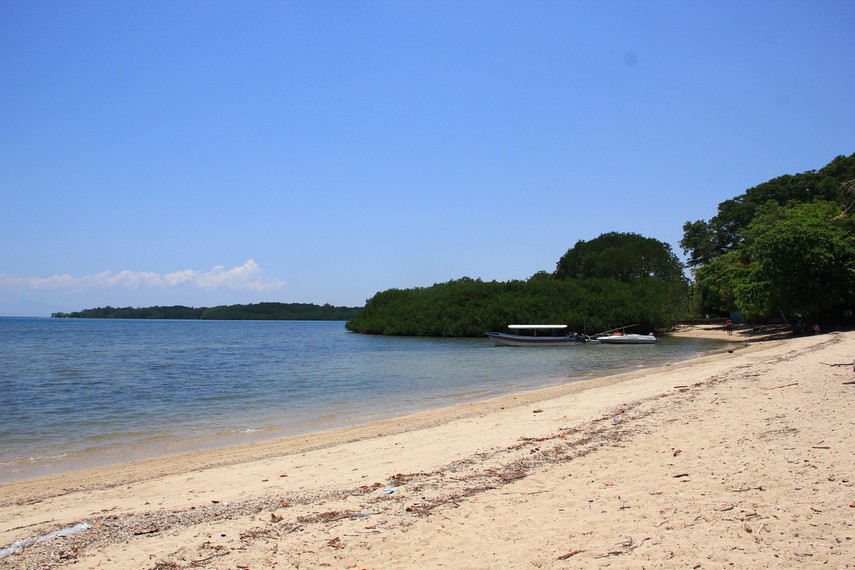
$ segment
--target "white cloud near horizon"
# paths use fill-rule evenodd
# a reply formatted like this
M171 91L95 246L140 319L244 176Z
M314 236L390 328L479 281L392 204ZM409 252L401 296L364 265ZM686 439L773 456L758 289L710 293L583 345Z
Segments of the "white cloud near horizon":
M35 290L80 290L102 288L138 289L145 288L168 288L184 285L206 290L224 289L258 291L280 289L284 283L280 280L268 278L260 267L254 260L250 259L242 265L228 269L218 265L207 271L187 269L169 273L144 272L127 270L116 272L105 271L95 274L80 276L74 276L67 274L54 275L46 277L0 275L0 286L15 286Z

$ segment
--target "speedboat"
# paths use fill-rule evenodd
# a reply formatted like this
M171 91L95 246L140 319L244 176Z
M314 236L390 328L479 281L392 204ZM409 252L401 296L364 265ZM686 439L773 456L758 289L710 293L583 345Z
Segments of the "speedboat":
M497 346L523 346L527 347L538 346L572 346L585 341L585 338L575 334L564 332L568 325L558 325L544 324L540 325L528 324L521 325L508 325L509 330L514 331L510 333L498 332L489 332L485 333L493 342Z
M652 334L643 335L637 334L614 334L616 335L601 336L594 339L595 340L605 344L654 344L658 342L658 339Z

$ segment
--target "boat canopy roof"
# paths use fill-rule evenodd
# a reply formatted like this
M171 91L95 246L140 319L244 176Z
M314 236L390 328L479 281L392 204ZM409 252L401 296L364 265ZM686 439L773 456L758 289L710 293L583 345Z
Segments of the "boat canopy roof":
M567 325L557 324L512 324L507 326L510 329L560 329L567 328Z

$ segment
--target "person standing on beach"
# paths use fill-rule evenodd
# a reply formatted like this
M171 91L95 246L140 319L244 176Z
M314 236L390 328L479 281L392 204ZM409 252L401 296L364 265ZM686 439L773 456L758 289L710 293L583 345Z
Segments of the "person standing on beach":
M732 335L733 329L733 324L731 319L727 319L725 323L726 326L726 330L728 335Z

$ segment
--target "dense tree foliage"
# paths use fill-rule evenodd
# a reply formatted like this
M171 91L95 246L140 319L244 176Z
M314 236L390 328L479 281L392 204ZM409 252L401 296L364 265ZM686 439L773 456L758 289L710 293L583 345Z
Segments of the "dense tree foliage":
M559 262L554 273L538 272L526 281L490 282L465 277L424 288L392 289L378 293L367 302L363 311L347 323L348 330L376 334L436 336L478 336L489 330L506 330L511 323L561 323L578 332L592 334L623 325L634 324L643 332L670 325L683 316L688 296L688 287L679 262L666 244L631 234L612 233L588 242L578 242ZM619 260L612 265L607 258L611 255ZM630 270L622 267L625 262Z
M760 209L771 203L783 206L821 201L844 205L849 198L847 181L855 180L855 154L848 157L839 156L819 171L809 171L799 174L781 176L747 190L742 195L719 203L717 214L707 221L686 222L683 227L684 237L680 244L688 257L688 264L693 267L705 264L722 255L743 245L750 225Z
M205 319L228 320L349 320L362 309L350 307L338 307L327 304L320 306L314 304L298 303L283 303L267 302L263 303L244 305L220 306L205 310L201 318Z
M852 217L853 185L855 178L855 155L838 157L821 170L780 177L746 191L743 195L720 204L717 215L708 221L686 222L681 244L694 268L697 310L701 312L725 313L737 310L755 319L783 313L812 319L837 318L852 310L855 303L855 221Z
M683 280L683 267L669 245L652 238L646 238L638 234L611 232L602 235L588 242L579 240L558 262L554 277L561 279L585 279L592 278L613 279L626 282L639 282L651 277L666 281Z
M314 304L265 302L266 303L223 306L208 308L195 308L180 306L135 308L129 307L119 308L107 307L90 309L69 313L52 313L53 318L112 318L135 319L195 319L218 320L348 320L358 313L362 308L338 307L327 304L320 306Z

